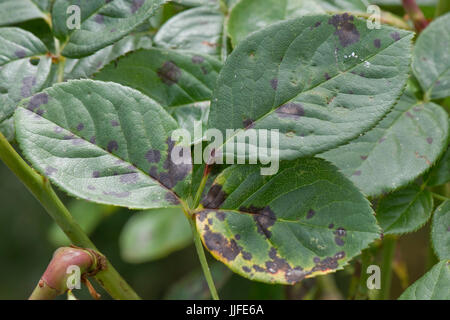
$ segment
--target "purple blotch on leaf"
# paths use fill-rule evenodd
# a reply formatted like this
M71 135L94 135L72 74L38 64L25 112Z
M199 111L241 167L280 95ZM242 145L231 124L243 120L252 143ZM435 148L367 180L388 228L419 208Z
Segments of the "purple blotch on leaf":
M28 109L31 111L33 111L38 108L43 104L47 104L48 102L48 95L45 93L39 93L31 97L31 98L28 105Z
M113 140L109 142L107 146L107 151L111 153L113 151L114 151L118 150L118 146L119 148L117 141Z
M356 27L352 22L355 18L347 13L342 13L344 14L340 14L334 15L329 19L328 23L333 25L336 30L334 34L338 36L340 42L343 47L346 47L359 41L360 39L360 35Z
M172 61L166 61L163 65L162 67L157 70L157 74L161 81L167 85L170 86L178 82L181 76L181 71L179 67Z

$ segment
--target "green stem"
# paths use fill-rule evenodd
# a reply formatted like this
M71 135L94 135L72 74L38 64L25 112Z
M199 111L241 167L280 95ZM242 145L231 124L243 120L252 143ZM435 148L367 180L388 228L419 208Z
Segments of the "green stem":
M386 236L383 241L383 258L381 270L381 288L379 294L379 298L383 300L390 300L390 294L392 275L392 265L395 252L396 245L397 239L391 236Z
M211 295L214 300L219 300L218 294L214 284L214 282L208 265L201 240L198 232L196 227L196 223L194 219L190 218L187 220L189 220L194 239L194 242L200 262L202 269L210 291Z
M432 196L437 199L443 201L445 201L450 200L450 198L448 198L444 196L432 192Z
M206 184L209 174L209 165L208 167L207 163L204 171L203 176L198 189L195 196L192 208L195 209L198 207L203 193L204 187L205 189Z
M450 1L448 0L440 0L437 5L436 7L435 16L436 18L450 11Z
M0 132L0 158L21 181L41 204L74 245L84 248L92 249L98 251L95 246L70 214L53 189L48 179L40 175L27 164L13 148ZM116 299L141 299L123 279L110 263L105 258L105 268L95 276L96 280L100 283L111 296Z

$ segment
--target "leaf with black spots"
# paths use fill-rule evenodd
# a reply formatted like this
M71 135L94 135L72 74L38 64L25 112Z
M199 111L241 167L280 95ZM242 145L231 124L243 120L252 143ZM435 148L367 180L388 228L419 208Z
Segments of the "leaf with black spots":
M61 40L63 44L62 55L71 58L78 58L87 56L119 40L128 34L151 17L155 12L167 0L116 0L112 1L106 0L59 0L54 3L52 9L52 23L55 36ZM77 5L81 14L80 28L78 29L71 25L75 22L76 11L70 10L73 5Z
M208 56L194 53L152 48L153 49L142 49L129 54L109 64L93 77L105 81L113 81L137 89L160 103L179 123L180 127L187 129L191 133L191 137L195 137L193 133L195 121L201 121L205 126L208 118L211 95L217 79L218 74L222 66L220 62Z
M369 196L377 196L385 192L397 189L410 183L431 167L437 160L447 144L447 136L449 132L449 127L446 112L439 106L433 103L424 103L417 101L412 92L408 88L390 113L374 128L362 136L347 144L324 153L319 156L333 163L365 194Z
M40 40L31 33L18 28L0 28L0 131L10 140L14 139L14 127L11 118L18 102L22 99L30 96L48 86L52 79L52 63L51 59L47 54L48 50L41 40Z
M450 96L450 13L436 19L421 33L416 42L413 55L412 69L416 77L421 85L426 97L433 100L443 98Z
M385 26L378 29L368 29L365 21L344 13L332 16L324 15L308 16L275 24L253 34L241 42L228 58L219 75L211 106L208 127L219 129L225 137L227 129L239 130L229 140L246 134L246 128L261 129L278 129L280 134L279 145L280 159L292 159L313 155L341 145L369 130L388 112L403 90L408 76L412 33ZM236 150L229 151L222 147L223 155L234 155Z
M301 17L310 14L324 14L328 12L344 12L342 11L357 13L366 12L366 6L362 0L268 0L240 0L231 10L228 22L228 31L234 47L235 46L253 32L261 29L277 22L289 19Z
M450 280L450 260L442 260L423 276L406 289L404 293L400 296L399 300L450 300L450 292L449 288Z
M202 202L204 208L196 214L197 227L206 248L219 260L241 275L250 279L271 283L292 284L306 278L339 270L372 242L380 236L373 212L368 202L352 183L340 174L335 167L320 159L300 159L293 161L281 162L279 172L272 176L260 176L260 167L248 165L235 165L226 169L218 176L209 192Z
M438 207L434 212L431 233L431 237L434 250L436 254L440 260L450 260L450 200L447 200Z
M127 262L132 263L142 263L162 258L173 252L184 248L192 243L192 233L188 222L183 212L180 208L172 208L168 209L154 209L133 214L124 227L120 236L120 249L122 258Z
M179 206L182 198L188 195L192 167L189 152L179 144L172 140L171 133L178 128L175 120L155 101L135 90L118 84L87 80L72 80L65 83L56 85L21 102L15 116L17 139L25 155L37 170L47 176L50 180L70 194L87 200L102 203L141 209ZM183 160L179 165L173 155Z
M89 78L96 72L112 61L129 52L142 48L150 48L152 44L150 37L139 34L133 35L133 34L125 37L112 45L104 48L89 56L79 59L66 59L64 74L65 74L64 79L74 79Z
M157 46L169 49L180 50L187 50L203 54L219 57L221 51L224 22L224 16L218 8L205 6L191 9L181 12L170 19L163 25L155 36L154 41Z
M414 184L406 188L394 192L381 199L378 205L376 217L382 229L384 234L402 234L412 232L417 230L427 222L431 216L433 208L433 199L431 194L427 189L422 189L418 186Z

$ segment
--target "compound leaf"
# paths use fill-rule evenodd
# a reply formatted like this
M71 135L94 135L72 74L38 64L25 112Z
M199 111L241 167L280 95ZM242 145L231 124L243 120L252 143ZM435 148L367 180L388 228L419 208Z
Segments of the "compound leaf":
M373 127L390 109L403 90L409 70L410 50L412 33L385 26L378 29L368 30L365 21L345 13L332 16L325 15L307 16L275 24L253 34L240 43L227 60L219 75L211 106L208 127L218 129L225 135L227 129L239 130L229 140L241 134L245 135L246 129L278 129L280 133L279 145L280 159L291 159L313 155L345 143Z
M400 297L399 300L450 300L450 263L448 260L444 260L435 265L432 269L410 286L405 291Z
M422 32L418 38L414 49L412 67L414 73L421 85L426 97L433 99L438 99L450 96L450 13L438 18L434 21Z
M371 196L377 196L385 192L391 191L408 184L426 171L438 159L446 145L449 128L446 111L434 103L422 103L416 100L412 92L408 88L393 109L375 128L348 144L329 151L319 156L336 165L364 194Z
M448 200L443 203L435 210L433 218L431 234L432 242L436 254L440 260L450 260L450 200Z
M48 86L52 73L52 60L47 54L48 50L41 40L40 40L31 33L21 29L20 28L0 28L0 131L11 141L14 136L14 127L11 118L13 114L17 103L22 99L30 96Z
M59 38L64 44L62 55L72 58L78 58L87 56L119 40L145 21L152 16L155 12L166 0L117 0L113 1L107 0L61 0L55 2L52 9L53 29L55 36ZM77 6L81 15L79 30L75 24L77 10L72 6Z
M378 206L376 217L382 229L384 234L402 234L415 231L424 225L430 218L433 208L433 199L431 194L427 189L422 190L419 186L413 184L405 189L399 190L381 199Z
M125 225L121 233L120 240L120 249L122 258L127 262L132 263L141 263L162 258L175 251L182 249L192 243L192 233L188 221L180 208L169 208L167 209L154 209L136 213L131 217Z
M206 247L214 256L240 275L255 280L272 283L291 284L306 278L335 271L342 268L350 259L359 253L380 235L373 212L368 202L352 183L340 174L335 167L320 159L297 159L299 160L281 162L278 173L271 176L261 176L259 166L245 165L235 165L224 170L216 179L209 192L202 202L204 208L196 216L197 228Z
M172 131L178 128L174 119L155 101L135 90L118 84L87 80L73 80L65 83L56 85L21 102L15 115L17 139L25 155L36 169L47 176L54 183L72 195L96 202L142 209L177 206L183 196L188 194L192 166L186 152L170 138ZM182 164L176 165L171 154L176 154L183 158Z

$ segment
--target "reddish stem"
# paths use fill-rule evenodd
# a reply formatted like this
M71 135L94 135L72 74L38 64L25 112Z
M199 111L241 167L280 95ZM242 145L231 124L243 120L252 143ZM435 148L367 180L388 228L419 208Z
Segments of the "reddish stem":
M403 6L405 10L413 22L416 30L419 33L425 29L428 25L429 24L420 8L418 6L415 0L402 0Z
M97 267L97 259L95 255L87 250L79 248L65 247L56 250L51 261L32 294L29 299L32 300L45 300L54 299L55 297L64 293L68 290L67 285L67 280L71 273L67 273L70 266L78 266L80 270L80 276L84 276L89 272L95 271Z

